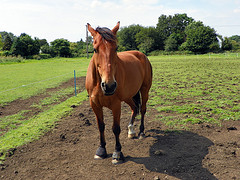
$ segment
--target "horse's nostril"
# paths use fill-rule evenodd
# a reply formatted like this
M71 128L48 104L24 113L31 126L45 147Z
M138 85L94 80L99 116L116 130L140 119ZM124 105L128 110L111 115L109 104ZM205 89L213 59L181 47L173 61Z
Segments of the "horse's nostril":
M101 84L102 87L105 87L105 83L103 81Z

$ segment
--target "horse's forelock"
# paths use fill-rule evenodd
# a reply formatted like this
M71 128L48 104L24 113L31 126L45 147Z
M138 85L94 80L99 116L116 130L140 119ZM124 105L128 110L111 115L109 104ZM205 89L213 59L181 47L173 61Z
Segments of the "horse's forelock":
M115 35L113 33L109 28L104 27L100 28L102 27L97 27L96 30L102 37L102 38L106 40L106 41L115 42L117 41L117 39Z

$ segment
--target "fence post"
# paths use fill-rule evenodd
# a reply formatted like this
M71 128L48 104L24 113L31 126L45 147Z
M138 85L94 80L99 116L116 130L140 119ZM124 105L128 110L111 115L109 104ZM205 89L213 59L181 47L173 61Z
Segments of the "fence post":
M75 92L75 96L77 96L76 85L76 73L74 69L74 82Z
M87 60L89 58L88 47L88 26L86 24L86 42L87 50L86 48L87 54Z

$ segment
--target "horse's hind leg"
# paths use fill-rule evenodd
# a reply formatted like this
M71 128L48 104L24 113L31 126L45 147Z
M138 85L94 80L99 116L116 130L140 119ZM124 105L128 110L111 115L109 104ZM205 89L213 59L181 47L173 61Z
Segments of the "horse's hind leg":
M98 123L98 127L100 135L100 145L96 152L95 157L94 155L94 159L103 159L107 157L107 154L105 146L106 146L104 131L105 129L105 125L103 119L103 112L102 108L97 107L93 102L90 102L92 108L96 116L97 122Z
M133 109L132 112L132 113L130 122L128 126L128 138L132 139L132 138L136 137L136 133L134 129L134 124L133 126L135 119L135 118L137 114Z
M138 91L137 96L136 94L132 100L131 98L128 102L127 100L126 102L130 107L132 111L130 122L128 126L128 138L132 139L132 138L136 137L136 132L135 132L133 124L134 124L135 118L136 116L139 112L140 100L140 95ZM138 100L139 102L137 102ZM138 103L138 105L136 104Z
M143 87L142 87L140 91L141 93L142 100L141 111L140 109L141 113L141 118L140 131L138 135L140 139L144 137L145 136L144 131L145 127L144 126L144 119L146 111L146 104L148 100L148 96L149 88Z

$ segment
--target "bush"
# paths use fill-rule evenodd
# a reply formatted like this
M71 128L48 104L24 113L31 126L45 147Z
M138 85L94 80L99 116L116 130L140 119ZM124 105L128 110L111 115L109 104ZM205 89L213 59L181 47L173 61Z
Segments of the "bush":
M52 58L53 57L49 54L41 54L37 55L33 55L32 58L37 60L46 59Z
M41 59L39 55L33 55L32 58L29 57L28 59L33 59L40 60Z
M186 51L188 50L184 51L168 51L170 52L159 50L154 50L156 51L151 51L153 52L149 53L149 56L153 56L166 55L185 55L190 54L188 55L193 54L195 54L191 51Z
M48 59L53 57L49 54L39 54L41 60L42 59Z
M12 55L10 51L0 51L0 56L6 56L4 57Z
M163 55L163 52L165 51L161 50L156 50L151 52L150 51L149 56L156 56Z
M0 57L0 63L7 63L22 62L23 60L24 59L20 56L15 57L17 56L8 56L6 57Z

